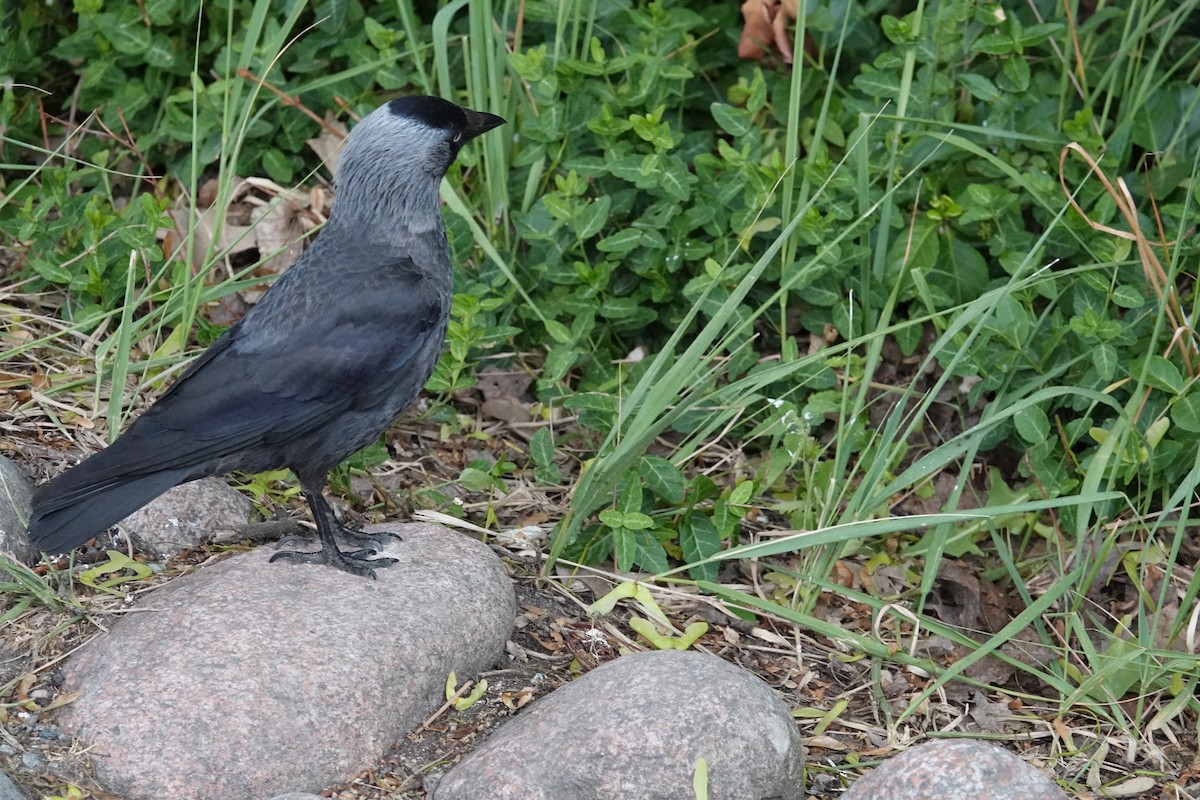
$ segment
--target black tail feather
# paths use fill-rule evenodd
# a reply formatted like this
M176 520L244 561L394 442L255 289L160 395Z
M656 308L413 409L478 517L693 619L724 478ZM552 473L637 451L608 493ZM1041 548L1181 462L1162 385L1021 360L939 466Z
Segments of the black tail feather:
M109 480L102 484L86 485L89 462L85 462L35 491L28 534L35 546L46 553L61 553L76 547L137 510L171 487L190 479L187 470L167 470Z

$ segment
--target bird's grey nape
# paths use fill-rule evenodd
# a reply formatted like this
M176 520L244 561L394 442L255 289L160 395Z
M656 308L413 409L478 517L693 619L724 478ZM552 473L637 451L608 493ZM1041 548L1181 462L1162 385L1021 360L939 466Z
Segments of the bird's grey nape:
M395 115L386 104L366 117L353 130L342 154L334 180L335 200L330 222L335 229L341 220L352 220L358 234L374 232L383 237L395 236L399 225L405 235L442 229L442 219L438 195L440 183L455 156L446 130L426 124L421 119Z

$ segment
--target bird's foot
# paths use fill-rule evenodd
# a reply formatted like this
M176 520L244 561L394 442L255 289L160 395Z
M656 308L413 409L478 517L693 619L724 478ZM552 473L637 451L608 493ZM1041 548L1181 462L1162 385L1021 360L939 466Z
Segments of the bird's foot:
M376 579L374 567L385 567L397 563L398 559L389 557L367 558L376 551L361 550L345 552L333 547L323 547L320 551L310 552L286 550L277 552L270 557L269 563L281 559L297 563L312 563L328 565L355 575Z
M382 551L389 543L402 541L401 537L397 534L387 531L372 533L365 533L340 525L335 535L360 549L349 555L357 555L361 553L373 555ZM281 537L276 546L277 548L312 541L312 537L297 534Z
M337 535L341 538L372 554L377 553L384 549L389 543L403 541L398 534L388 531L381 531L373 533L367 533L342 526Z

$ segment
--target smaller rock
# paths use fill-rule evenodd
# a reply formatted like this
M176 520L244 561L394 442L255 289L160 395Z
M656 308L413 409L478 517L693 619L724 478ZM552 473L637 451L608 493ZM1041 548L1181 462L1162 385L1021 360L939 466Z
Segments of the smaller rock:
M693 780L698 759L705 758L708 772L708 796L714 800L799 800L803 795L803 750L798 731L787 707L761 679L717 657L699 652L664 651L634 654L614 660L561 687L507 723L445 776L432 795L435 800L682 800L694 800Z
M10 555L16 560L29 564L38 562L39 554L25 534L32 503L33 481L12 461L0 455L0 550Z
M990 800L1067 800L1067 795L1047 776L1001 747L987 742L966 739L929 741L895 756L857 780L843 796L844 800L956 800L960 798L986 797Z
M119 525L139 551L158 559L166 559L188 549L205 544L216 529L241 527L247 524L253 509L251 500L219 478L206 478L173 487L153 501L124 519Z
M26 800L26 794L20 790L4 772L0 770L0 800Z

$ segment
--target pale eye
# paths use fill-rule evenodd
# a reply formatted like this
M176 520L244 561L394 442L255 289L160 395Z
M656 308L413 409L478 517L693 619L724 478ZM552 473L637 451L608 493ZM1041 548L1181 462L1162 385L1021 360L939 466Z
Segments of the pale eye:
M456 143L460 142L462 138L462 134L463 133L459 132L454 135L452 142Z

